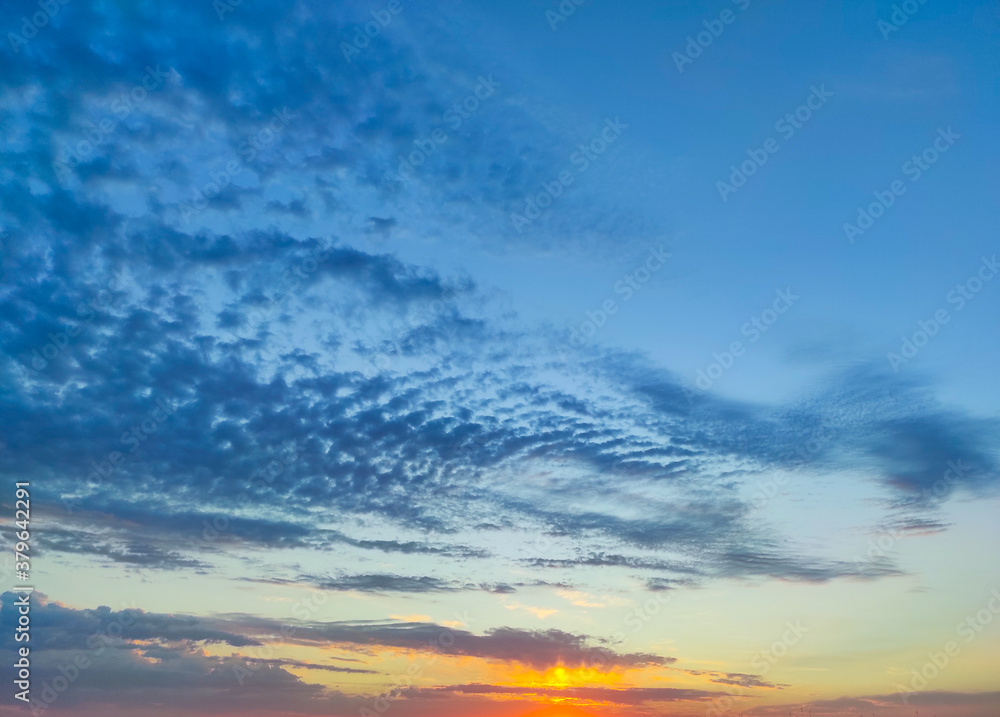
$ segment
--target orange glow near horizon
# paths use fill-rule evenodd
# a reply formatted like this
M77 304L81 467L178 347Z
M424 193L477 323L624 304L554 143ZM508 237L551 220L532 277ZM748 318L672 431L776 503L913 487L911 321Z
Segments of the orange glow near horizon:
M513 686L525 686L551 688L558 688L588 686L608 686L619 685L623 679L623 675L615 672L604 672L591 668L570 668L562 665L558 665L543 671L536 670L514 666L507 671L510 676L507 681L498 681L498 684L507 684Z
M554 706L549 706L524 713L519 717L599 717L599 713L593 711L585 708L558 705Z

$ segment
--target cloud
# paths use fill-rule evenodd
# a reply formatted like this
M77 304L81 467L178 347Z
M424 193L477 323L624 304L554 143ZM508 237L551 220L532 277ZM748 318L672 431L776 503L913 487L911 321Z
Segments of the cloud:
M345 10L264 3L216 21L200 2L181 2L166 16L140 3L119 18L104 5L72 4L22 52L0 52L12 138L3 151L23 179L2 181L5 233L0 329L5 433L0 465L6 472L45 479L42 498L115 526L101 536L83 526L50 531L41 548L147 569L206 570L223 550L319 548L341 545L391 554L493 559L482 515L503 529L535 528L577 543L575 554L527 557L532 568L609 565L657 572L649 587L743 576L816 582L897 575L892 564L860 574L844 560L816 558L787 545L778 527L751 524L740 479L769 470L851 471L861 464L882 485L892 520L930 522L941 502L958 491L984 495L998 488L997 422L941 405L928 387L864 364L843 370L810 395L779 407L688 394L677 377L641 359L601 348L567 361L543 327L514 323L477 282L315 232L297 220L328 211L296 186L309 186L341 217L343 195L359 202L347 237L408 231L405 199L376 183L402 151L435 127L453 97L466 95L477 73L441 72L425 63L410 83L374 81L403 72L416 57L404 38L384 37L366 52L364 65L345 64L336 46L304 52L305 38L350 35L353 15ZM484 165L503 167L500 184L483 175L462 204L483 199L489 211L506 212L562 159L544 148L547 133L500 99L475 119L519 127L507 140L464 127L462 159L442 153L422 167L414 192L439 183L444 204ZM435 539L360 538L318 526L314 510L389 522L402 529L436 533ZM455 586L429 578L358 573L340 583L352 589L450 590ZM190 223L178 214L230 159L242 168ZM93 121L113 116L117 127L60 179L52 161L69 162ZM164 79L128 112L116 112L114 102L152 71ZM167 22L185 27L185 43L149 47L136 40ZM182 548L220 515L227 526L193 558ZM436 537L463 531L474 534L480 545L449 545ZM290 117L287 128L260 139L275 110ZM268 471L291 441L297 457L273 475ZM555 465L563 476L540 482L526 476ZM968 468L937 489L952 460ZM260 35L273 50L259 53L246 38ZM161 403L173 408L166 420L155 419ZM345 185L344 171L365 181ZM52 436L40 453L37 436Z
M768 681L757 675L741 673L723 673L707 671L689 670L684 670L688 674L697 676L708 675L713 683L721 684L734 685L744 687L757 687L775 689L781 689L791 686L787 684L776 684Z
M675 662L674 658L642 653L624 653L592 644L590 637L555 630L537 631L506 627L489 629L483 635L427 622L323 622L298 619L283 623L249 615L190 616L153 613L133 608L115 611L105 606L94 609L75 609L60 605L39 592L32 595L33 645L33 674L39 684L47 684L69 664L77 667L73 688L60 697L61 704L85 706L97 702L121 707L136 703L139 689L147 700L179 709L209 709L229 697L260 711L273 707L280 696L286 708L310 712L323 706L334 711L358 703L336 691L305 683L288 669L349 674L376 674L366 663L354 666L274 656L273 646L321 647L331 662L359 662L328 654L333 649L355 651L371 659L374 650L399 650L516 663L541 671L557 666L606 670L663 666ZM16 622L15 593L0 595L0 616ZM236 651L228 656L209 655L204 648L212 644L232 646ZM0 641L0 652L13 655L17 645L10 633ZM651 699L663 699L677 691L651 692ZM257 701L269 689L271 697Z
M107 607L92 609L76 609L65 607L36 592L31 615L43 629L39 650L92 650L103 645L154 642L222 643L237 647L260 646L272 641L328 647L334 645L365 649L377 646L520 663L539 670L559 665L570 667L640 667L672 664L675 658L643 653L620 653L611 649L590 644L592 638L555 629L541 631L506 627L492 628L479 636L465 629L451 628L428 622L320 622L297 619L283 623L248 615L225 615L205 617L152 613L136 609L114 611ZM3 615L16 621L15 593L3 593L0 604ZM17 645L9 634L0 648L10 650Z
M186 534L199 538L186 546L189 553L193 550L215 558L249 548L288 550L302 548L327 551L341 550L346 545L364 552L373 551L384 554L421 555L455 558L488 558L490 552L463 545L406 540L355 539L340 531L259 518L240 518L225 512L199 513L146 510L132 503L117 502L100 504L100 509L80 510L82 503L72 500L59 505L40 507L35 517L47 526L36 541L41 552L48 551L96 556L137 568L163 570L193 569L204 570L211 567L210 563L180 554L176 536Z
M890 579L903 571L888 558L857 565L841 554L817 554L794 528L753 513L747 484L764 473L837 476L849 488L879 491L879 522L925 533L947 529L939 509L953 496L995 496L1000 482L999 421L945 404L928 383L863 363L831 370L817 385L782 403L738 401L698 392L649 359L599 346L571 355L559 351L565 337L516 315L509 301L442 250L433 266L421 247L487 246L501 256L568 247L591 258L649 240L654 228L580 182L520 236L508 220L605 120L598 116L557 132L499 68L485 68L441 31L453 18L413 3L404 20L366 47L362 61L346 62L340 46L372 12L364 4L265 0L237 5L221 22L208 0L178 0L166 6L144 2L59 2L59 13L23 47L0 45L3 171L0 175L0 471L32 481L39 554L92 567L218 575L280 586L435 599L475 591L504 597L527 585L569 589L558 570L574 573L573 601L584 607L597 570L656 592L730 579L822 582ZM329 711L357 714L358 700L304 682L290 670L343 671L277 657L263 662L252 688L230 695L237 660L206 655L206 645L248 648L277 641L282 624L254 616L197 617L68 607L42 600L37 607L40 678L54 676L58 651L89 650L88 639L113 624L125 627L65 702L116 698L119 705L278 710ZM671 665L675 658L602 649L588 636L494 625L475 633L430 622L299 624L295 645L423 651L444 633L454 641L441 654L545 667L597 663L633 668ZM501 89L459 127L447 126L446 111L495 70ZM570 696L621 703L704 697L697 691L603 689ZM422 140L445 127L449 138L406 182L385 181ZM926 77L951 77L938 57L925 77L900 63L903 95L924 92ZM315 562L336 552L341 574L321 577ZM472 685L445 693L495 695L514 688ZM717 682L755 687L753 675L718 673ZM551 537L550 547L518 549L526 535Z
M345 514L385 520L403 530L438 533L484 529L465 518L476 513L504 516L503 530L526 527L573 539L581 555L522 558L535 568L612 565L657 572L658 586L742 575L817 582L846 577L877 578L900 574L890 563L859 573L848 561L799 555L779 536L747 521L750 505L739 484L766 469L843 471L861 462L875 467L899 520L929 521L943 497L928 495L954 459L966 468L936 493L995 490L995 455L988 443L994 423L939 409L920 387L889 385L882 392L879 377L847 375L810 408L763 408L704 398L690 406L677 383L639 381L634 365L618 362L614 371L575 368L583 386L593 381L641 407L627 413L581 389L577 397L548 386L509 356L484 373L463 364L380 372L371 377L337 368L317 352L277 352L265 363L251 360L264 345L281 344L276 327L238 344L201 334L199 313L190 309L190 293L169 295L156 288L142 310L116 309L104 316L108 327L92 332L78 358L65 357L63 370L87 391L74 395L49 392L58 373L35 375L21 365L9 364L25 381L6 398L11 419L1 462L13 473L45 476L51 503L66 502L79 515L116 516L124 521L96 542L84 529L76 538L57 531L45 547L95 555L146 568L204 569L216 551L254 544L274 549L351 547L388 553L492 559L486 534L478 545L450 545L438 540L350 536L346 531L317 527L308 515L273 520L275 502L333 506ZM402 267L390 274L405 279L364 281L369 290L391 298L391 315L408 316L408 302L430 300L447 284ZM206 557L178 557L189 535L202 535L218 519L226 525L203 548ZM70 426L42 457L32 447L32 437L66 421ZM573 466L564 477L530 481L524 467L549 463ZM649 499L626 518L617 508L637 489ZM434 346L411 344L401 361L437 355ZM575 504L581 491L602 497L602 509ZM123 457L110 479L99 474L116 450ZM806 463L797 449L827 435ZM287 300L290 308L313 296L318 284ZM449 324L460 310L417 320ZM161 404L173 408L166 420L153 421ZM486 479L498 474L522 477L509 482ZM923 399L893 397L890 387ZM745 467L735 472L722 469L733 460ZM302 247L290 243L290 257L298 257ZM856 414L874 417L857 427ZM867 385L865 397L848 386ZM629 482L605 480L609 472Z
M675 702L694 701L699 702L718 697L720 693L695 689L671 688L634 688L621 689L598 687L572 687L564 688L522 687L481 684L468 684L429 688L408 688L403 694L412 697L433 697L448 694L505 695L520 696L525 698L542 697L551 697L563 699L592 700L621 705L640 705L647 702Z
M840 698L828 700L818 700L802 705L797 703L795 707L813 708L817 713L831 712L856 711L860 713L870 713L875 709L881 714L888 714L894 717L904 717L913 714L915 708L928 707L956 714L980 714L1000 706L1000 691L970 692L928 690L907 695L906 705L900 698L900 694L874 695L854 697L845 696ZM780 715L787 714L789 705L771 705L752 708L749 712L759 715Z
M353 674L378 674L379 671L356 668L345 667L337 665L328 665L312 663L292 659L278 658L270 659L253 659L249 664L255 667L263 666L274 667L296 667L305 669L334 672Z
M360 574L324 577L312 575L300 575L294 580L261 580L245 579L254 582L267 582L275 584L309 584L323 590L368 592L375 593L420 593L453 592L467 590L479 590L491 593L505 593L514 592L514 588L505 584L476 584L447 581L428 576L403 576L391 574Z
M112 610L106 605L95 609L72 609L47 599L43 593L33 593L31 612L33 623L39 627L31 636L36 647L43 650L91 650L119 641L143 641L148 640L181 641L227 644L236 647L259 645L258 641L236 633L214 628L210 623L199 617L148 613L138 609ZM16 593L7 592L0 596L0 613L13 624L17 623ZM0 649L15 651L17 645L11 633L2 638Z
M203 561L187 557L175 551L165 550L152 544L142 542L134 535L123 535L121 541L109 540L97 534L84 531L73 531L50 527L36 539L43 555L46 550L65 553L93 555L105 558L113 562L141 568L165 570L196 569L202 571L209 569L211 565Z
M556 666L601 668L659 666L674 663L676 658L643 653L620 653L614 650L589 644L591 638L554 629L544 631L505 627L491 628L481 635L464 630L423 622L405 623L315 622L301 624L290 641L303 645L376 646L401 648L424 652L430 651L445 655L517 662L534 669L542 670ZM239 625L241 630L260 639L278 634L279 626L275 623L250 616L225 616L219 625Z

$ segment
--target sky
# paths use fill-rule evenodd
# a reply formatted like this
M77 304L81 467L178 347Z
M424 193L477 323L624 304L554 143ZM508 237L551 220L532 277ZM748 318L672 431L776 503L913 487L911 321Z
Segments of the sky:
M43 713L71 716L599 717L843 715L985 717L1000 709L1000 438L998 206L1000 7L994 1L790 1L356 0L12 0L0 44L0 451L4 544L17 544L16 482L31 495L28 583L12 549L0 561L0 659L5 666L0 717ZM18 642L19 589L30 583L30 641ZM30 647L30 703L19 698L14 663Z

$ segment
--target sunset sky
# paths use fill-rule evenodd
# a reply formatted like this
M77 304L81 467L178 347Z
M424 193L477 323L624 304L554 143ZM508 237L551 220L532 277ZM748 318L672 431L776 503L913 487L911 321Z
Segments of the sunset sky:
M4 477L0 717L41 713L85 717L223 716L574 717L845 715L995 717L1000 709L1000 262L1000 203L1000 5L982 0L830 1L389 0L13 0L3 14L0 68L0 471ZM31 705L15 700L14 496L14 482L31 483Z

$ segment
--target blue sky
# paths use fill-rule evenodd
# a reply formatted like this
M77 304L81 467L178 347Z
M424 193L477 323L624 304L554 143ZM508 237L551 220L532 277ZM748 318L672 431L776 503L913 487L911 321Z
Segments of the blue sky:
M967 279L993 248L986 227L994 217L988 198L997 181L990 158L995 147L995 93L983 87L983 67L990 67L989 23L973 27L951 6L922 6L914 19L883 40L876 20L891 18L891 8L846 9L830 2L791 12L778 3L734 11L737 20L681 74L669 58L712 17L696 6L649 10L667 24L635 20L637 15L609 5L585 4L553 32L533 6L497 9L487 19L468 9L451 21L478 34L475 44L506 89L544 119L565 155L607 116L621 117L630 127L612 157L580 181L610 206L629 208L632 225L620 236L587 241L587 228L574 226L569 237L550 226L527 229L534 248L558 240L576 248L545 267L528 287L517 289L523 312L531 306L570 324L618 277L592 256L611 243L625 274L629 259L623 247L635 243L634 257L666 237L679 265L671 268L607 330L611 344L653 352L671 366L693 373L707 348L725 345L775 289L793 284L807 293L794 329L776 333L767 353L795 354L802 344L828 344L819 351L837 360L884 355L939 307L952 286ZM968 358L998 339L967 318L950 326L948 347L934 346L912 368L932 372L963 400L987 409L988 362L969 361L962 372L948 371L947 350ZM914 186L855 246L846 241L842 227L896 179ZM721 202L714 185L771 136L783 147L743 190ZM962 138L917 182L902 173L902 164L932 144L939 128L950 128ZM774 125L805 101L817 84L834 96L789 138ZM742 380L734 373L729 390L759 399L784 389L761 375ZM534 262L536 249L527 247L500 265L517 275ZM773 355L761 359L773 375L782 359ZM568 207L552 224L574 222ZM762 380L767 392L745 393ZM666 331L642 330L669 320ZM987 315L988 301L969 308Z
M892 32L893 3L611 2L242 3L219 15L217 2L70 1L34 28L37 5L18 3L0 51L0 350L0 472L33 485L35 534L41 677L83 652L95 663L57 703L72 714L223 714L231 708L356 715L413 664L437 657L392 707L401 714L640 714L851 709L900 716L916 703L971 717L996 706L996 629L983 622L954 664L906 703L898 692L969 615L989 614L1000 576L986 555L997 538L998 435L997 82L998 11L995 4L925 2ZM125 620L119 653L95 655L86 638ZM255 648L268 649L267 677L246 688L238 673ZM861 236L845 231L880 195L893 201ZM427 645L443 629L458 646Z

